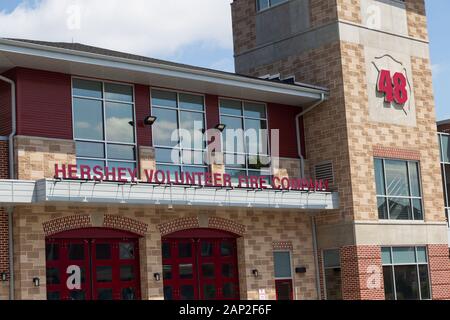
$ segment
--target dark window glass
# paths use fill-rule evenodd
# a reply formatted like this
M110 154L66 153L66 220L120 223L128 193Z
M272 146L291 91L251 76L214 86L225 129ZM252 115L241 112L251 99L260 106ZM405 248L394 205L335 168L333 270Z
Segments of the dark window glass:
M236 292L235 285L232 283L225 283L222 288L222 293L224 298L229 299L235 298L236 296Z
M447 195L447 200L448 198L447 206L450 206L450 172L450 164L445 164L444 168L445 170L446 180L445 185L446 183Z
M411 213L411 206L410 199L408 198L389 198L389 207L390 217L391 219L402 220L410 220L412 216Z
M383 269L384 286L385 292L385 299L388 300L395 300L395 295L394 282L393 275L392 266L384 266Z
M103 110L101 101L91 100L86 99L74 98L73 100L74 124L75 138L80 139L103 140L104 136L103 132Z
M167 259L171 257L171 244L166 242L165 241L162 245L162 257L165 259Z
M378 197L377 199L377 203L378 209L379 219L389 219L388 215L387 206L387 198L382 197Z
M84 245L82 244L69 244L68 249L68 259L71 260L84 260Z
M421 197L420 187L419 172L419 167L418 163L413 162L409 162L410 181L411 187L411 196L416 197Z
M292 300L293 296L292 298L292 281L276 281L276 286L277 300Z
M394 266L395 277L395 281L397 296L397 300L420 300L419 292L418 277L417 272L417 268L415 265L407 266L399 266Z
M59 258L59 245L57 244L47 244L46 247L46 261L57 261Z
M128 282L129 281L133 281L135 278L134 266L130 265L125 265L120 267L120 280Z
M170 265L164 265L163 268L163 279L167 280L171 280L172 278L172 266Z
M164 286L164 299L167 300L173 300L173 288L170 286Z
M288 1L286 0L270 0L270 2L271 6L275 6L275 5Z
M188 258L192 257L192 244L190 243L179 243L178 246L178 254L180 258Z
M113 290L111 289L98 289L98 300L113 300Z
M137 297L136 296L135 289L133 288L123 288L122 291L122 300L127 301L128 299L128 301L132 300L136 300Z
M96 247L96 259L101 260L110 260L111 258L111 245L109 244L97 244Z
M424 219L422 207L422 203L421 199L413 199L413 209L414 219L417 220L422 220Z
M180 289L180 299L183 300L193 300L195 299L195 295L194 288L192 285L182 285Z
M203 286L204 292L204 299L207 300L214 300L216 297L216 289L215 285L207 284Z
M134 143L135 140L134 135L134 127L133 123L134 119L133 110L133 106L128 104L115 103L111 102L107 102L105 111L106 115L106 136L109 141L128 143Z
M61 297L60 292L47 292L47 300L53 301L57 301L61 300Z
M231 264L223 264L222 267L222 277L227 278L232 278L234 276L234 272L233 265Z
M258 10L259 11L269 8L269 0L257 0L257 4Z
M376 185L376 189L377 195L386 195L385 188L384 170L383 167L383 160L379 159L375 159L375 171Z
M83 291L71 291L70 294L70 300L78 301L82 301L86 300L86 293Z
M423 300L427 300L431 299L430 285L429 281L428 266L426 265L420 265L419 268L420 287L421 291L421 297Z
M99 143L81 142L77 141L76 144L76 153L78 157L99 158L104 158L105 156L104 149L104 145L103 143Z
M221 256L231 256L233 253L233 244L227 241L223 241L225 242L221 242Z
M153 130L153 137L155 146L160 146L175 147L179 141L177 127L178 129L177 118L177 110L172 110L157 108L152 108L152 114L158 118L154 125L152 126Z
M450 136L444 135L443 134L442 138L443 162L445 162L449 163L450 161Z
M176 108L177 106L177 95L175 92L152 90L151 94L152 96L152 106L156 106L169 107Z
M133 161L136 159L135 146L122 145L108 144L107 148L108 148L108 159L127 160Z
M112 267L108 266L97 266L96 269L96 278L97 282L103 283L112 282Z
M274 262L275 274L275 278L290 278L292 277L291 264L290 252L274 252Z
M215 276L215 265L212 263L205 263L207 264L202 264L202 276L205 278L214 278Z
M341 268L337 267L336 268L326 269L325 270L325 276L326 294L327 300L342 300L342 296L341 273Z
M78 96L94 98L101 99L102 97L102 83L100 82L86 80L80 79L73 79L73 94L74 96Z
M180 264L179 267L179 275L180 279L192 279L193 277L193 265L191 264Z
M119 255L121 260L125 260L134 259L135 257L135 252L134 243L120 243L119 246Z
M213 255L213 243L209 242L202 242L201 245L201 256L204 257L212 257Z
M340 267L340 251L337 249L333 249L335 250L324 250L323 253L323 259L324 267L327 268L333 268Z
M106 99L110 100L128 102L132 103L133 101L133 88L130 86L112 83L106 83L105 86L105 91Z
M179 100L180 106L179 104L180 109L184 109L196 111L204 111L204 106L203 97L201 96L186 94L180 94L179 96Z
M60 276L59 269L57 268L47 268L46 271L46 280L48 285L55 285L60 284Z
M408 181L407 161L403 161L385 160L386 181L387 189L387 194L390 196L410 196Z

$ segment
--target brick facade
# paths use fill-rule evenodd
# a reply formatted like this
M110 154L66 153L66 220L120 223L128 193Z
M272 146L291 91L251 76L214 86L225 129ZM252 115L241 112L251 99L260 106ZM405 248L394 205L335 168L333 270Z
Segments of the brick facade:
M432 298L435 300L450 300L450 267L449 250L448 246L444 245L429 245L428 248L429 262L429 266L432 289Z

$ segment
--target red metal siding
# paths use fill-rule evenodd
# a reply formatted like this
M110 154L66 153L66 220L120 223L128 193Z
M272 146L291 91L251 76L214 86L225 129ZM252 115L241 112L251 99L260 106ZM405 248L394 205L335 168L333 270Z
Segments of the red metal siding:
M8 136L11 132L11 91L10 84L6 83L7 82L0 81L0 136Z
M151 127L144 125L144 119L150 115L150 89L148 86L140 85L135 85L135 106L136 120L137 128L136 126L137 134L137 144L140 146L151 146L152 144Z
M72 118L71 87L71 79L70 75L58 73L20 68L16 70L17 100L17 135L36 136L50 138L73 139Z
M218 100L218 96L212 95L206 95L205 97L206 111L206 120L207 122L206 127L207 129L211 129L215 128L220 121L219 108Z
M277 104L268 104L268 121L269 129L272 130L279 129L280 146L279 149L280 153L280 157L293 158L298 158L295 117L303 110L297 107ZM301 117L300 122L300 127L302 143L302 154L305 155L304 142L303 120Z

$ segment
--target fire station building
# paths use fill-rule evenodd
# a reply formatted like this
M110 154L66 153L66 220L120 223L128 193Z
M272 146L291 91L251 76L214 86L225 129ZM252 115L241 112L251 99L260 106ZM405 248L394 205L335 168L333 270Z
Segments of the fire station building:
M75 43L59 43L17 39L0 39L0 299L65 300L243 300L376 299L402 300L450 299L450 267L447 223L440 166L445 176L450 152L448 134L437 134L424 0L236 0L231 4L236 73L229 73L143 57ZM239 148L229 148L229 130L262 132L253 140L244 138ZM181 138L181 130L196 137L190 143ZM217 148L209 148L213 139Z

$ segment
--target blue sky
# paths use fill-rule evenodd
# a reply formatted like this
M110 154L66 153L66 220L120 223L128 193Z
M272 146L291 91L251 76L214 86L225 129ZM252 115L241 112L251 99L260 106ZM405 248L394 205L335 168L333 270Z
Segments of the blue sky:
M137 8L129 14L137 14L141 16L143 23L122 19L120 27L116 32L121 32L122 40L118 44L111 39L106 39L92 33L90 28L95 28L103 23L96 20L94 25L85 27L80 31L74 31L69 34L63 34L49 24L48 30L55 30L51 32L40 32L36 35L32 33L31 27L22 32L12 27L5 35L4 27L0 32L0 36L30 37L53 41L75 41L137 53L174 61L228 71L233 71L233 57L229 8L229 0L198 0L200 14L207 5L208 15L211 19L201 24L199 17L204 20L205 15L196 16L190 21L185 21L186 25L173 25L173 21L179 21L176 9L179 9L178 14L183 17L188 9L191 17L196 12L195 8L169 8L174 15L170 21L174 30L164 30L168 27L167 20L151 24L152 28L159 26L150 39L140 34L130 38L131 31L140 28L145 30L146 26L145 21L154 21L167 14L166 8L162 8L164 1L134 0ZM450 0L426 0L431 48L434 90L438 120L450 119L450 44L447 40L450 27L450 23L447 16L450 11ZM38 23L42 23L43 17L48 12L63 11L59 14L65 18L65 8L71 4L89 0L0 0L0 18L6 17L16 11L16 16L11 16L12 23L26 15L26 22L36 16ZM124 13L116 9L112 14L104 13L114 17L114 13L123 17ZM146 11L142 6L152 8L147 10L151 16L141 15L141 11ZM113 2L119 3L123 0L107 0L111 7ZM167 39L175 39L173 45L168 45ZM49 14L47 20L58 19ZM110 29L111 37L115 35L115 29ZM33 11L40 7L46 7L41 10ZM108 21L103 20L104 24L109 26ZM17 8L21 4L22 11ZM211 21L215 22L212 28ZM140 46L134 45L141 42ZM126 37L129 41L123 41ZM127 23L129 28L127 32Z

